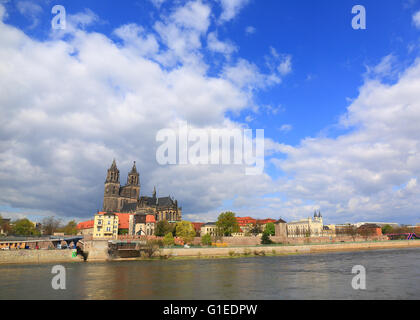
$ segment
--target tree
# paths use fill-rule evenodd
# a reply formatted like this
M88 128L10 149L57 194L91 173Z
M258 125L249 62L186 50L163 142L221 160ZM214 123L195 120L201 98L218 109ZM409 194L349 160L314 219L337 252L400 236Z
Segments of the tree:
M216 223L216 225L218 229L218 233L223 236L231 236L233 232L234 233L238 233L240 229L237 220L235 216L235 213L231 212L225 212L220 214Z
M145 255L149 258L152 258L154 254L159 252L160 250L159 241L155 240L147 240L146 244L143 250L144 250Z
M54 217L48 217L43 219L41 224L42 224L43 233L46 235L53 235L59 229L61 224L61 220Z
M203 245L211 245L212 243L212 239L210 235L211 234L205 234L203 237L202 235L201 242Z
M385 234L389 234L392 233L393 229L390 225L386 225L382 227L382 232L385 236Z
M156 236L160 236L162 237L166 235L166 234L170 232L174 235L174 225L165 220L162 220L157 223L155 233Z
M58 230L60 231L67 235L76 235L77 233L77 223L73 220L71 220L63 227Z
M269 233L265 231L262 236L261 239L261 244L271 244L273 243L271 239L270 240L270 236Z
M176 223L175 231L177 236L183 238L181 239L186 243L190 243L194 238L196 233L194 228L191 222L187 221L182 221Z
M265 230L269 235L274 236L275 234L275 227L274 223L271 222L266 224Z
M163 242L165 246L173 246L175 242L174 243L174 238L172 232L168 232L164 237Z
M259 224L255 224L250 228L249 232L251 235L256 236L262 233L262 229L260 225Z
M8 220L4 220L0 214L0 230L2 230L6 235L11 232L11 228Z
M12 233L15 235L25 236L38 235L39 235L39 231L36 229L34 224L26 218L22 219L21 219L14 221L12 229Z

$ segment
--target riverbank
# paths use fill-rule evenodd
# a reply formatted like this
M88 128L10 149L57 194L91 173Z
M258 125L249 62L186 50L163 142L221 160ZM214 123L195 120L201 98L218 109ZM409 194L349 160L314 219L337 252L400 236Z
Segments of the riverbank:
M260 256L270 256L293 255L329 252L364 251L369 250L408 248L420 247L420 241L416 240L407 241L407 240L402 241L363 242L351 243L319 244L305 245L290 245L280 246L278 245L218 248L209 247L193 248L168 248L160 249L152 259L213 259L234 258ZM15 264L33 264L54 263L83 262L82 256L75 256L72 250L12 250L10 251L0 251L0 265ZM106 255L102 241L100 244L102 255L89 254L87 262L104 261L119 261L148 260L143 258L122 258L112 259Z

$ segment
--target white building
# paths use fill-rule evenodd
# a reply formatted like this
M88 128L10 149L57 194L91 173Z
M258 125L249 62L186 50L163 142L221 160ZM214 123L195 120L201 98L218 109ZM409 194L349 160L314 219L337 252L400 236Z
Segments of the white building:
M287 223L287 233L288 237L315 237L322 236L324 227L323 223L323 219L321 214L319 211L314 213L314 217L312 218L302 219L298 221Z

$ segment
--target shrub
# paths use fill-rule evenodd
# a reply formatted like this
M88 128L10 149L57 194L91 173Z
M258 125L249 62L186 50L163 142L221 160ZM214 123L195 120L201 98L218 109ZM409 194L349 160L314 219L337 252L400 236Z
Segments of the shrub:
M163 244L166 246L173 246L175 243L175 241L172 233L170 232L166 234L163 240Z
M206 235L203 235L201 239L201 243L204 245L208 245L208 246L212 244L212 240L210 235L208 234L204 234Z
M243 250L245 251L242 253L246 256L249 256L251 254L251 250L247 248Z
M268 233L264 232L261 238L261 244L271 244L273 243Z
M229 252L229 256L232 257L235 255L235 251L231 250Z

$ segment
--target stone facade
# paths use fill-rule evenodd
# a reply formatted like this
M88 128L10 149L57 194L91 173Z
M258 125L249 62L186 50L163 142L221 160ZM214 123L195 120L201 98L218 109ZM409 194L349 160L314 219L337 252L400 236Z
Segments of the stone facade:
M104 212L111 212L153 215L155 216L156 221L166 220L170 222L176 222L181 221L182 215L182 208L178 206L178 202L169 196L167 197L157 197L156 188L154 190L152 197L144 196L140 196L140 180L138 171L137 171L135 162L130 172L128 174L126 186L121 186L120 181L120 173L114 160L110 168L108 169L104 192L103 209Z
M314 237L318 237L323 235L324 231L323 219L320 212L315 212L313 220L312 218L303 219L298 221L287 223L287 233L288 237L308 237L306 236Z

